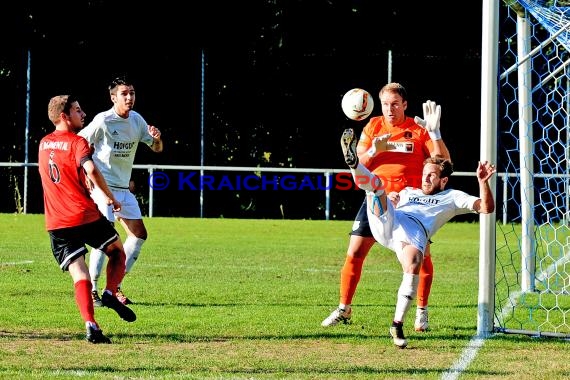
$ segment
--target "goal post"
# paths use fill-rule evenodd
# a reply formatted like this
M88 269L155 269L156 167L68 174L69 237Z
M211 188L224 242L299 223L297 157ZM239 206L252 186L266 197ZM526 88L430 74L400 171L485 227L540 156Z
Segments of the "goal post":
M497 94L494 114L496 125L494 145L491 137L485 136L484 129L492 134L491 122L483 119L485 103L482 108L482 159L491 147L484 148L488 143L496 147L498 168L507 184L507 191L502 202L509 217L506 223L492 225L485 237L482 232L481 256L489 254L485 269L480 263L480 269L493 276L492 284L487 284L480 278L479 304L484 300L481 293L490 285L493 293L493 317L479 310L478 332L482 334L491 332L516 333L538 336L570 338L570 231L569 227L570 147L570 3L540 0L487 0L485 4L483 18L496 17L493 8L500 14L495 43L499 58L494 62L489 57L482 62L482 67L494 65L498 70L497 76L482 76L482 81L496 84ZM485 252L484 248L494 236L494 253ZM494 33L493 25L484 22L484 35ZM482 85L482 98L494 95ZM482 58L486 58L484 44Z
M497 43L499 11L498 0L483 0L482 29L482 52L481 57L482 61L481 80L481 134L480 159L497 163L497 141L496 137L497 125L497 70L498 50ZM480 226L479 279L478 308L477 329L479 336L485 336L493 331L494 299L494 293L493 289L495 273L495 262L494 258L495 242L495 226L496 214L479 215ZM492 178L493 184L497 181ZM492 189L497 187L491 185Z

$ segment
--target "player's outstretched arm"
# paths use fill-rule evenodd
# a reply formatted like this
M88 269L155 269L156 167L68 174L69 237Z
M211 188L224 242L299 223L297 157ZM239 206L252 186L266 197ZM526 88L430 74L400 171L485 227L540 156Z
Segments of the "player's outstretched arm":
M430 100L427 100L423 105L423 119L417 116L413 119L417 124L426 129L434 145L434 149L432 153L432 157L440 156L451 161L450 153L442 138L440 128L441 110L441 106Z
M373 139L371 148L366 152L370 157L374 157L381 152L392 150L396 148L394 145L389 143L389 139L391 136L391 134L384 134L384 135L376 137Z
M442 139L438 140L435 140L437 141L432 140L433 144L434 147L432 152L431 153L431 157L440 157L451 161L451 158L450 153L446 145Z
M480 194L480 199L474 203L474 208L478 213L487 214L494 212L495 208L495 203L491 189L489 183L490 178L496 173L496 169L495 165L491 165L487 160L483 162L479 162L478 167L476 173L479 184Z
M113 205L113 211L120 211L121 207L121 203L117 201L114 197L105 180L103 176L92 160L88 160L83 164L83 168L89 180L96 186L101 189L108 199L107 204Z
M153 138L153 142L150 146L150 147L154 152L159 153L163 151L163 143L161 137L161 133L159 129L154 126L150 125L148 125L148 132Z
M430 138L434 141L442 139L440 129L441 110L441 106L430 100L427 100L423 105L423 114L424 118L422 119L416 116L414 120L417 124L423 127L428 131Z

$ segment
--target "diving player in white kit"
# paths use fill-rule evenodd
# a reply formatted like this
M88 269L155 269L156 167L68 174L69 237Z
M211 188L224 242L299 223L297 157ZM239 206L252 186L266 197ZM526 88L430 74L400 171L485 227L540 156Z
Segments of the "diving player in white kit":
M356 152L357 139L352 129L346 129L341 138L341 144L345 160L357 185L366 192L368 208L368 217L372 233L376 241L395 252L403 270L403 278L399 289L394 317L390 333L396 346L403 348L408 344L403 332L403 325L406 314L409 309L416 294L423 255L429 240L444 224L455 216L468 213L490 214L495 211L495 201L488 182L496 171L495 166L487 162L480 162L476 171L480 196L476 197L459 190L445 189L453 169L451 161L437 157L430 157L424 161L421 189L408 187L399 192L385 193L381 179L373 174L359 162ZM388 134L375 139L374 144L377 150L391 150Z

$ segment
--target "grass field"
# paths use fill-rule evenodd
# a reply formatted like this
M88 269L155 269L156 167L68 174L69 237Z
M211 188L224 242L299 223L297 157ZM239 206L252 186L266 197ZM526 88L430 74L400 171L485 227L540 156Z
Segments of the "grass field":
M475 344L477 317L479 226L467 223L448 223L433 239L432 253L436 272L430 300L430 331L418 334L413 331L413 309L404 328L410 345L404 351L394 347L388 333L402 272L393 253L377 246L370 252L354 302L353 324L324 328L319 324L338 303L339 271L344 261L351 221L260 220L149 218L145 220L150 236L132 273L125 278L123 289L135 303L132 308L137 314L137 321L129 324L121 320L108 308L96 308L96 316L103 330L114 342L110 345L91 345L84 340L84 327L74 301L70 276L60 271L51 253L48 235L44 230L43 215L0 214L0 379L78 378L97 379L433 379L441 378L482 379L553 379L570 378L569 343L562 340L498 334L488 339L471 355L469 365L460 374L451 370Z

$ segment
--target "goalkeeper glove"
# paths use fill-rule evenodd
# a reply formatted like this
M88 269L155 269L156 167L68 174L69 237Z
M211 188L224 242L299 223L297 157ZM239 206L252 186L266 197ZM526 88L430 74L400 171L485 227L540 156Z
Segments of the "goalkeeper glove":
M442 139L440 129L441 106L432 101L428 100L423 105L423 110L424 118L422 119L416 116L414 119L415 122L427 130L431 139L435 141Z
M395 146L391 143L387 142L391 136L391 134L386 134L381 136L380 136L373 139L371 148L369 149L367 153L370 157L374 157L379 153L381 152L395 149Z

